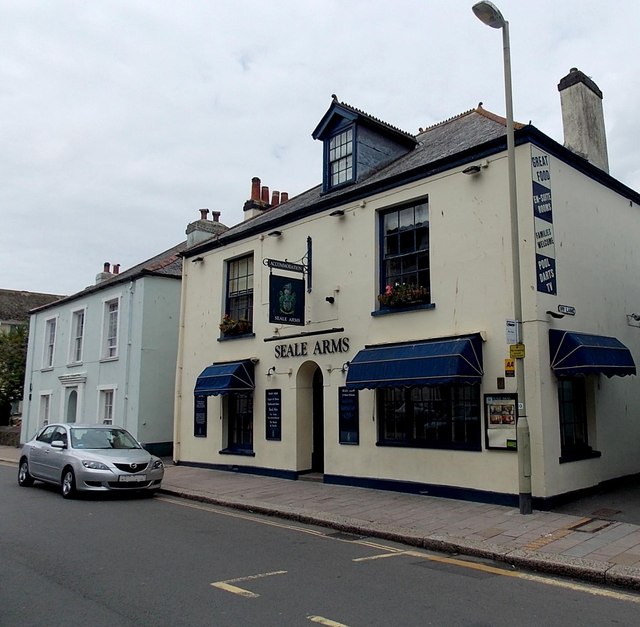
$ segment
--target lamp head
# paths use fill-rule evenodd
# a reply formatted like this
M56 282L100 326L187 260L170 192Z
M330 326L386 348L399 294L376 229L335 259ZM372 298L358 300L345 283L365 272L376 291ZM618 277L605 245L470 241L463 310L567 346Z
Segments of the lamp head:
M491 2L487 0L483 0L473 5L472 10L476 16L485 24L493 28L502 28L506 25L506 21L497 7Z

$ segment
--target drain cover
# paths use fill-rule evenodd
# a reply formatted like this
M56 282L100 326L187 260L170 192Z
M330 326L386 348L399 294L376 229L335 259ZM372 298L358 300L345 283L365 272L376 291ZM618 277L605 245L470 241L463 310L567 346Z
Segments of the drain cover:
M610 518L622 512L619 510L608 508L603 508L592 512L592 516L599 518Z
M595 519L588 519L583 522L569 528L575 531L583 532L588 533L595 533L611 525L612 523L611 521L607 521Z

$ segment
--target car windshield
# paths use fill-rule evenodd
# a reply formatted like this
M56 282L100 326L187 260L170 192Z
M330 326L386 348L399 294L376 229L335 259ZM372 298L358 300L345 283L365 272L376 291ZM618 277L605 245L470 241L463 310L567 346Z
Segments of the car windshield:
M71 428L71 444L73 448L80 449L136 449L141 448L136 441L128 432L122 429L106 427L102 428Z

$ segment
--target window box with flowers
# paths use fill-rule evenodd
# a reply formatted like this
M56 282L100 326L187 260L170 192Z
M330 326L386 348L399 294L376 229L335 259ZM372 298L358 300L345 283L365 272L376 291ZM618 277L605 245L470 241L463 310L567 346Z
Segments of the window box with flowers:
M225 314L219 326L220 331L224 337L238 336L248 334L252 332L252 325L250 321L245 319L234 320L229 314Z
M430 303L430 293L426 288L410 284L401 284L397 283L393 285L387 285L384 293L378 295L378 300L382 307L386 309L392 309L409 308Z

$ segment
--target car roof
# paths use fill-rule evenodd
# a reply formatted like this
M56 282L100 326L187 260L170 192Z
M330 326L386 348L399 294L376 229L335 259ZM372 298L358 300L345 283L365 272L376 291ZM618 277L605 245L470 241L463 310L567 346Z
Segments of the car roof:
M45 426L48 426L46 427L57 426L72 428L93 429L119 429L126 430L122 427L117 425L109 425L90 423L51 423Z

